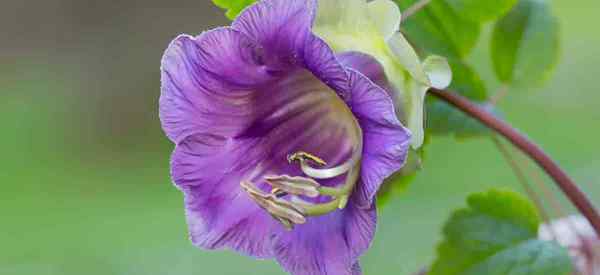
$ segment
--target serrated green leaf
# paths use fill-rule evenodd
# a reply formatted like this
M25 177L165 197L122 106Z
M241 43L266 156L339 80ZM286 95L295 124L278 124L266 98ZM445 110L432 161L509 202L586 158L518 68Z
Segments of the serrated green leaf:
M507 13L517 2L517 0L446 0L456 13L466 19L481 22L485 22L493 20Z
M233 20L244 8L256 2L256 0L212 0L214 4L221 8L226 10L226 15L229 19Z
M550 76L557 64L559 55L559 31L558 22L552 13L549 4L542 0L521 0L507 15L497 22L494 28L491 46L492 59L497 77L504 83L519 87L541 86Z
M493 190L488 192L473 194L467 198L468 207L455 211L444 227L444 239L438 247L438 254L429 275L439 275L512 274L534 274L563 275L565 270L570 270L568 254L551 244L536 240L538 228L541 221L534 205L523 196L514 192ZM538 248L551 249L546 252L539 252ZM538 272L544 271L549 273L527 273L527 271ZM561 267L555 267L553 263L561 263ZM510 263L514 264L512 270Z
M568 275L573 273L573 267L570 258L566 249L552 242L537 240L530 240L513 247L508 248L488 258L484 261L472 267L464 273L467 275L478 275L482 274L491 275Z
M427 98L427 111L426 115L427 121L427 133L435 135L453 135L457 137L473 137L485 135L489 133L489 129L479 122L444 102L434 98ZM462 95L476 102L483 103L487 98L487 91L483 82L479 76L465 63L455 60L449 59L453 74L453 80L449 90L458 92ZM483 105L481 106L493 112L491 106Z
M472 21L466 20L456 13L445 0L433 0L424 9L411 16L407 21L403 23L403 29L412 42L422 49L429 53L446 57L463 58L469 54L475 45L479 37L480 31L480 24ZM403 11L412 5L418 0L395 0Z

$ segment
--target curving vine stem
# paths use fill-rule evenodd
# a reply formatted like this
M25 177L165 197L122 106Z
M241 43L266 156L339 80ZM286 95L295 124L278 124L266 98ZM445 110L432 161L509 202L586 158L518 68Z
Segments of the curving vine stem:
M589 221L596 232L600 237L600 215L586 195L558 165L555 161L538 146L511 126L479 107L462 96L449 91L434 89L430 89L429 94L438 98L446 102L479 121L505 138L536 162L554 181L568 198Z

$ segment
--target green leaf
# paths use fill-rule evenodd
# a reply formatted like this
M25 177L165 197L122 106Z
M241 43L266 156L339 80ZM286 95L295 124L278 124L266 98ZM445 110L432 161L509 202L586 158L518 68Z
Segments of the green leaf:
M407 175L399 175L395 176L390 180L386 180L379 191L377 195L377 206L381 208L385 206L390 202L393 197L398 196L404 193L416 177L416 171L411 174Z
M467 275L478 275L482 274L491 275L567 275L572 274L573 267L569 256L567 250L553 242L537 240L530 240L501 251L490 257L484 261L472 267L464 273Z
M212 0L214 4L221 8L226 10L226 15L229 19L233 20L244 8L256 2L256 0Z
M449 61L453 74L453 79L449 89L458 92L462 95L472 100L479 102L485 101L488 98L487 89L483 81L477 72L474 71L471 66L461 61L457 60L449 59Z
M402 169L387 179L381 187L377 194L377 203L378 207L383 207L390 201L392 197L397 196L405 192L410 184L413 182L416 177L417 172L421 169L421 165L424 158L424 151L427 144L427 139L423 145L417 150L411 148L409 150L406 162Z
M483 125L479 122L453 107L442 101L431 97L427 99L427 111L426 115L427 121L427 133L435 135L453 135L457 137L473 137L487 135L489 132L488 128ZM450 59L449 61L452 68L453 76L453 80L449 90L457 92L473 101L482 103L487 99L487 90L481 78L466 64L457 60ZM486 105L481 106L493 112L491 106Z
M429 274L434 275L517 274L532 274L561 275L567 270L571 270L567 253L553 244L535 240L538 228L541 221L535 207L529 200L518 193L507 191L492 190L488 192L470 195L467 200L468 207L455 211L444 227L444 239L438 247L438 255ZM551 249L547 251L539 251L540 248ZM562 267L555 267L555 263L560 263Z
M407 20L402 26L404 31L413 43L426 52L446 57L464 58L469 54L475 45L480 35L480 24L463 18L453 10L446 0L433 0L424 9L416 13ZM403 11L412 5L418 0L395 0Z
M478 121L473 118L468 116L445 102L434 98L429 98L426 104L428 112L427 115L427 133L436 136L453 136L459 139L481 137L490 134L490 130ZM489 105L479 105L488 111L495 112Z
M491 46L492 59L497 77L504 83L519 87L526 87L539 86L550 77L558 61L560 45L558 21L553 15L548 4L542 0L521 0L506 16L497 22L494 28Z
M463 18L479 22L485 22L494 20L507 13L517 2L517 0L446 0L456 13L461 15Z

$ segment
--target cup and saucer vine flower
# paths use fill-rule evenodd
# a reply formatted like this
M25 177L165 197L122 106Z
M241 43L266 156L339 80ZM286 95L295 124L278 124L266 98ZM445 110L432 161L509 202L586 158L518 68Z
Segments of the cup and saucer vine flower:
M229 249L257 258L275 258L286 271L292 274L361 274L358 259L370 245L374 235L376 224L375 194L384 179L400 169L405 162L411 139L410 131L403 126L397 117L391 95L373 81L384 77L379 63L369 55L354 53L335 54L329 45L312 32L318 6L317 0L262 0L248 7L235 19L231 26L214 29L196 36L180 35L171 42L162 59L159 109L162 126L169 139L176 145L171 160L171 176L176 186L184 193L186 214L191 240L196 246L207 249ZM373 78L367 78L361 69Z

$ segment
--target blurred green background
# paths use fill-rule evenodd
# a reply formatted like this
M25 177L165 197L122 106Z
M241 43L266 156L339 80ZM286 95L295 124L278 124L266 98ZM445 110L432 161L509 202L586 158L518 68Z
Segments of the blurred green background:
M194 248L187 239L181 194L171 185L168 173L168 160L172 147L161 132L157 112L159 89L159 60L169 41L180 33L195 33L227 23L221 12L206 0L143 1L39 0L4 0L0 10L0 274L14 275L137 274L283 274L273 261L257 261L226 251L204 251ZM553 1L554 10L562 23L563 53L556 75L545 88L535 91L512 90L500 105L507 119L538 142L564 166L596 203L600 205L600 123L600 94L597 86L600 67L599 2L591 0ZM365 274L410 274L428 263L434 255L434 246L440 237L440 226L453 208L462 206L465 194L494 187L518 187L515 178L489 139L459 141L449 138L433 138L423 170L404 193L395 195L380 212L380 221L374 245L362 259ZM493 77L488 54L489 27L472 58L493 93L499 86Z

